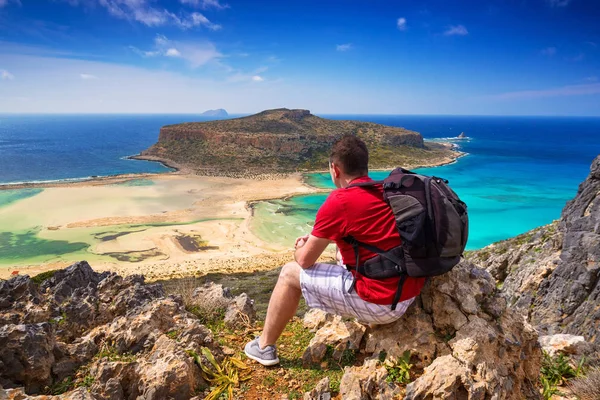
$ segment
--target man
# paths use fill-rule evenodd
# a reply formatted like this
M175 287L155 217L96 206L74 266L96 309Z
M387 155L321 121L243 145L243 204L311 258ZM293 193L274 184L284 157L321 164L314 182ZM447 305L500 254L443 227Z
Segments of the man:
M317 213L315 223L311 234L297 239L295 245L295 262L288 263L283 267L270 300L262 335L246 345L245 352L248 357L266 366L279 364L275 343L296 311L302 294L308 306L346 317L355 317L362 323L381 324L391 323L401 317L424 285L426 279L408 277L404 284L400 301L395 310L390 309L398 287L399 277L377 280L367 278L355 272L356 259L353 247L341 238L350 235L359 241L387 251L401 243L391 208L384 201L381 185L368 188L354 187L348 188L349 184L372 181L368 176L368 151L364 142L355 136L347 135L334 143L330 155L329 167L332 180L338 189L332 191ZM335 242L339 249L343 262L350 270L335 264L315 263L330 242ZM376 254L359 247L360 264Z

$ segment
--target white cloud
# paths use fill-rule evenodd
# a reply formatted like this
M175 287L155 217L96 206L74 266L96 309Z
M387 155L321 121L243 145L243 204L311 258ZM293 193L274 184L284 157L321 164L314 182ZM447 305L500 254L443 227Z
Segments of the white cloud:
M444 33L445 36L463 36L468 35L468 32L465 26L461 25L457 25L453 26L449 26L449 27Z
M397 28L401 31L405 31L407 28L407 22L406 18L402 17L397 19Z
M179 25L183 28L189 28L197 26L204 26L209 29L213 30L217 30L222 29L220 25L213 23L207 18L203 15L197 12L194 12L188 17L184 19L176 19Z
M0 78L3 80L14 80L15 76L6 70L0 70Z
M336 48L337 51L344 52L352 49L353 47L352 43L349 43L345 44L337 45Z
M173 48L169 48L165 53L165 56L170 57L180 57L181 55L181 54L177 49Z
M266 61L270 63L276 64L281 62L282 60L282 59L274 55L270 55L272 56L267 57Z
M227 8L229 8L229 4L222 4L217 0L181 0L179 1L183 4L192 6L197 7L204 9L214 8L219 10Z
M264 81L264 78L258 75L254 75L256 76L252 76L252 78L251 78L253 82L260 82Z
M14 3L18 5L22 5L21 4L20 0L0 0L0 8L2 8L6 6L10 3Z
M565 7L572 1L570 0L548 0L549 5L552 7Z
M556 47L548 47L540 51L540 53L543 55L548 56L554 56L557 52L557 51Z
M596 76L591 76L587 77L583 80L590 82L596 82L598 81L598 77Z
M94 75L90 74L80 74L80 78L84 80L94 80L98 79L98 77Z
M572 85L556 88L537 90L530 90L504 93L496 95L489 96L489 98L500 100L527 99L554 97L590 95L600 94L600 83L592 83L588 84Z
M165 36L158 34L154 40L154 49L145 51L132 46L128 47L135 53L143 57L155 57L160 56L180 58L186 61L193 68L197 68L212 61L217 61L223 56L211 42L188 42L172 41Z
M117 18L132 21L136 21L150 27L155 27L169 25L174 25L184 29L202 26L212 30L219 30L221 26L210 21L202 14L196 12L190 13L181 13L177 15L165 9L157 8L151 5L156 3L150 0L89 0L85 1L71 0L64 0L73 6L93 6L97 4L106 9L108 13ZM216 0L208 0L209 4Z
M569 59L571 61L576 62L580 62L584 60L585 58L585 54L581 53L576 56Z

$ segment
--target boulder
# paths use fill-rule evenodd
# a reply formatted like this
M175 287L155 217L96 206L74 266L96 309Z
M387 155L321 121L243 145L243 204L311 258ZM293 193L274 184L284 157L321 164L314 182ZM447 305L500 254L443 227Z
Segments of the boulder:
M542 355L536 330L525 321L517 311L508 308L490 273L464 260L449 273L431 279L424 287L421 294L400 319L388 325L373 326L366 329L360 350L368 356L363 365L346 368L340 388L343 399L392 399L402 395L404 399L540 399L538 386ZM409 358L411 381L405 388L392 382L387 382L388 368L398 368L405 357ZM341 321L326 323L315 336L322 336L319 332L330 330L332 326L344 326ZM319 348L311 343L305 355L313 356ZM321 339L317 343L328 343Z
M361 341L366 330L365 326L353 320L345 320L339 316L335 316L332 320L319 329L311 340L302 357L303 363L306 367L312 364L320 363L325 357L329 349L331 349L331 357L336 360L341 360L345 351L358 351Z
M315 332L324 325L328 322L332 321L335 316L331 314L317 308L313 308L306 312L303 318L303 323L304 327L313 332Z
M357 367L347 367L341 380L340 385L340 393L343 400L390 400L397 399L401 392L400 388L396 385L386 381L388 374L386 368L380 365L376 359L366 360L363 366Z
M226 324L230 327L234 328L243 325L249 326L256 320L256 314L253 300L243 293L236 297L233 296L229 288L225 288L221 285L212 282L208 282L194 290L191 301L199 310L200 312L212 315L224 312L225 316L224 319Z
M303 397L304 400L331 400L330 385L330 381L329 377L325 377L317 383L314 389L309 392L306 392Z
M55 361L53 350L55 343L55 339L52 326L46 322L37 324L5 325L0 327L0 384L6 387L23 386L27 392L37 393L52 383L52 366Z
M553 335L539 336L539 341L544 351L546 351L550 356L554 356L559 353L567 355L586 356L595 353L596 349L594 345L586 341L584 337L566 334L557 334Z
M246 326L251 327L256 318L256 313L254 307L254 301L248 297L244 292L231 301L228 305L225 313L224 322L230 327Z

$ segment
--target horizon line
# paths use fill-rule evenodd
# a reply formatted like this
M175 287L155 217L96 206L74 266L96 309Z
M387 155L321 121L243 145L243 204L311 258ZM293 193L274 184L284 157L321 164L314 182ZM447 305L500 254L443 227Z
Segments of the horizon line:
M573 118L600 118L600 114L596 115L579 115L557 114L438 114L434 113L428 114L423 113L403 114L377 113L338 113L334 112L324 113L314 113L309 110L312 115L319 116L411 116L434 117L531 117L562 118L566 117ZM197 113L189 112L176 113L136 112L0 112L0 116L34 116L39 115L50 116L54 115L73 116L107 116L111 115L126 116L166 116L170 115L175 116L179 115L203 117L202 112ZM269 109L256 112L242 112L228 113L228 116L248 116L275 109ZM289 110L294 110L297 108L292 108ZM228 119L226 118L216 118L219 119Z

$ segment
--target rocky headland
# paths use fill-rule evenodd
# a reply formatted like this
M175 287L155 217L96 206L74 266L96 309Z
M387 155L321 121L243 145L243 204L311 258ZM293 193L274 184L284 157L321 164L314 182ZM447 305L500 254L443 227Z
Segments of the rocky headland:
M196 122L165 126L161 130L157 143L135 158L166 162L167 165L176 165L198 174L235 176L252 174L287 173L297 171L326 170L330 145L342 135L351 134L361 137L370 149L370 168L388 168L400 165L414 167L421 165L438 165L454 161L461 154L442 144L425 142L419 133L404 129L367 122L323 119L312 114L307 110L274 109L245 117L218 121Z
M491 245L468 255L469 260L489 271L495 279L510 307L518 311L543 334L556 334L561 333L584 336L590 342L600 345L600 156L593 161L590 174L580 186L574 199L567 203L559 220L511 239Z

